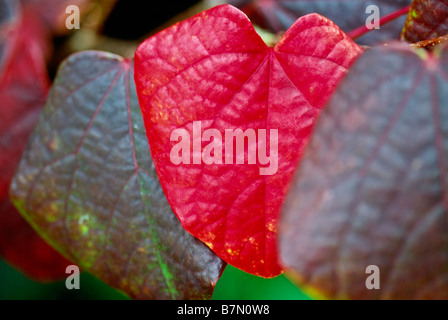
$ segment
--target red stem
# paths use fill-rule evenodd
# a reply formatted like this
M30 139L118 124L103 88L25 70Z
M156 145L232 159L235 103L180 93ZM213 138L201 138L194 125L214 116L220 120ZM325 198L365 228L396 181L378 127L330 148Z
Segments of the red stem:
M409 11L411 6L410 5L403 8L393 12L385 16L380 19L380 26L381 26L390 22L403 15L407 14ZM374 29L369 29L364 25L348 33L348 36L352 38L354 40L362 36L367 33Z

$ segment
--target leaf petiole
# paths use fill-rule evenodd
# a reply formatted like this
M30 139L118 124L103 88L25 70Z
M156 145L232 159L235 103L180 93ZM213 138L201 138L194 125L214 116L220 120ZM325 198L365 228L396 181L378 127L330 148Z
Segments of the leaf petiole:
M394 20L403 15L408 14L408 13L410 9L410 5L395 11L389 14L388 14L381 18L379 24L382 26ZM374 30L369 28L365 25L362 26L348 33L348 36L354 40L364 35L370 31Z

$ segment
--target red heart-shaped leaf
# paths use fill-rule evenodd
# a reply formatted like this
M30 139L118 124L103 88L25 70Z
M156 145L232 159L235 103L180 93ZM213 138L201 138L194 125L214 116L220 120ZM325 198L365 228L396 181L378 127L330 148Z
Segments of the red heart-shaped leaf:
M290 28L275 48L268 47L257 34L248 18L240 10L228 5L213 8L163 31L145 41L136 51L135 78L148 137L155 165L170 204L186 229L205 243L227 262L247 272L266 277L276 276L281 272L277 251L277 218L291 179L318 114L351 64L361 52L360 48L329 20L314 13L301 18ZM194 136L193 149L199 151L208 145L204 154L214 146L212 164L206 165L197 151L193 157L183 152L185 163L174 164L170 156L176 149L177 141L170 140L181 132L186 138ZM220 150L219 139L237 128L250 136L244 153L234 154L234 147ZM252 158L258 150L258 161L254 164L246 164ZM269 155L269 160L259 154L263 147ZM245 164L235 164L242 154ZM215 137L210 143L211 136L200 138L204 133ZM277 143L278 153L276 158L275 149Z

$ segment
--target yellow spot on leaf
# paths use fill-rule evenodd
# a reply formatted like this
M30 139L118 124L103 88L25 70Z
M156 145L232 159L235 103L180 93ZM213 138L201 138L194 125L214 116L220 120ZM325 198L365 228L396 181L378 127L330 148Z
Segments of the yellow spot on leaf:
M87 234L89 231L88 225L87 227L85 224L83 224L79 226L80 230L80 231L83 236Z
M276 225L272 222L271 222L267 225L267 229L271 232L276 232Z
M228 254L232 256L236 256L240 254L240 250L233 250L229 248L226 250Z

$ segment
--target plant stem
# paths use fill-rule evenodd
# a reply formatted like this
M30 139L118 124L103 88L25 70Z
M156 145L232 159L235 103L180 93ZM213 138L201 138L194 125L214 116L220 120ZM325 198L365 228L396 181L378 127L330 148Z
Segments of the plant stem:
M380 24L381 26L390 22L394 20L399 17L408 13L410 9L410 5L386 15L380 19ZM352 38L354 40L362 36L372 30L373 29L368 29L366 25L364 25L348 33L348 36Z

